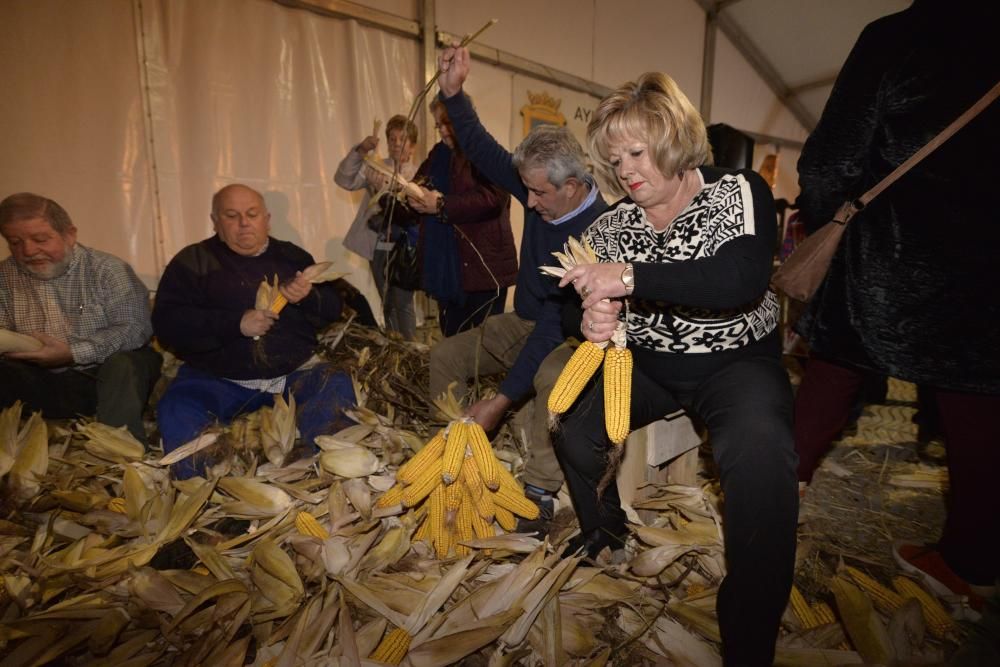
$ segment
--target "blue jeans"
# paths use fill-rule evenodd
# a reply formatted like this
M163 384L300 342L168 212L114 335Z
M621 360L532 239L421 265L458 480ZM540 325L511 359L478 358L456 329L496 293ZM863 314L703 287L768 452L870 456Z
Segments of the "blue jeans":
M184 364L157 405L157 416L165 454L196 438L207 427L214 423L227 424L240 414L253 412L262 407L273 405L274 396L269 393L246 388ZM298 410L297 425L303 441L311 443L316 436L333 432L354 423L343 415L343 410L356 405L352 382L346 373L334 371L330 364L321 364L308 370L294 372L288 376L284 396L294 395ZM205 461L196 455L173 464L172 470L176 479L185 479L202 473Z

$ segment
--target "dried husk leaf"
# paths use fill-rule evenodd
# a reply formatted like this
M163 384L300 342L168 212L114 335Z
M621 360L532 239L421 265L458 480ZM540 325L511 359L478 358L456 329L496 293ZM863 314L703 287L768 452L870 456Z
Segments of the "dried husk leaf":
M231 513L239 512L241 516L270 517L280 514L288 510L294 502L287 492L273 485L260 481L243 477L227 477L219 480L218 485L221 489L244 504L226 503L222 507Z
M845 577L839 574L831 580L830 589L834 595L839 615L850 639L852 644L866 663L883 664L892 664L896 656L889 636L885 626L875 611L871 601L861 590Z
M83 447L90 453L99 458L118 463L141 460L145 453L145 447L124 427L111 427L99 422L91 422L81 426L80 431L88 438Z
M474 619L462 629L455 632L428 640L410 648L406 659L414 667L438 667L457 663L466 657L497 640L522 613L520 609L504 611L492 616L478 620Z
M327 452L320 455L320 464L325 471L338 476L346 478L363 477L377 472L381 464L377 456L365 448L356 446Z
M148 567L142 567L129 581L129 590L131 595L143 601L146 606L157 611L163 611L175 617L183 609L185 602L173 584L156 570Z
M49 463L48 438L48 428L40 413L36 412L30 418L21 432L19 449L10 468L9 473L10 482L16 498L21 501L29 500L39 493L40 485L40 479L47 471Z

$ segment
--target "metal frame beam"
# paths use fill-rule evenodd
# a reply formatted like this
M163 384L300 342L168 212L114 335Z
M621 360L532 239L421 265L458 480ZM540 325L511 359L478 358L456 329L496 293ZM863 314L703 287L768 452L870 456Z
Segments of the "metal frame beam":
M422 33L420 22L412 20L346 0L272 0L277 3L292 8L305 10L321 15L344 19L351 19L356 20L360 23L412 38L420 39Z
M522 74L601 99L611 93L612 89L587 79L546 66L505 51L473 42L469 47L470 55L476 59L509 71ZM438 44L442 46L460 42L462 37L451 33L439 31L437 35Z
M336 18L351 20L420 41L422 45L422 56L425 81L436 73L436 47L461 41L462 36L436 30L436 0L420 0L420 21L412 20L346 0L272 0L278 4ZM793 95L814 82L791 89L781 79L760 52L722 11L739 0L695 0L706 12L706 35L702 77L701 112L706 123L710 122L716 39L716 30L721 29L799 121L810 131L816 122ZM474 42L470 47L470 53L475 59L509 71L527 76L601 99L614 90L598 83L501 50ZM796 148L802 148L802 142L740 130L760 142ZM427 113L424 133L429 146L434 135L433 118ZM822 84L815 81L816 88Z
M719 27L768 86L806 130L811 132L815 128L817 120L805 107L759 48L736 23L733 19L722 11L726 5L715 0L695 0L707 14L715 16Z

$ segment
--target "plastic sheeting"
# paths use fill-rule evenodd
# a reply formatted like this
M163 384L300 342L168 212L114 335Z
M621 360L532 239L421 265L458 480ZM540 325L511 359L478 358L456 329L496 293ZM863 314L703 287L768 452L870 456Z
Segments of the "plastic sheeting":
M395 113L407 113L420 84L420 49L415 41L356 24L283 7L268 0L106 0L83 3L69 0L3 2L0 17L5 27L0 70L7 100L0 111L0 139L7 155L0 170L0 193L33 190L62 202L79 226L81 242L111 252L129 261L152 288L166 263L180 248L211 235L210 204L212 192L229 183L242 182L262 191L272 214L272 235L300 244L318 258L335 260L375 306L377 299L367 262L342 248L342 239L355 214L361 195L340 190L331 180L341 158L381 120L384 152L384 123Z
M15 192L32 191L54 198L64 206L78 226L80 243L114 253L130 262L148 285L154 285L159 272L154 257L153 190L149 176L132 0L106 0L82 3L74 0L6 0L0 4L0 25L4 25L0 46L0 87L4 99L0 106L0 144L4 153L0 165L0 198ZM1 243L0 256L6 256L6 245Z
M331 259L352 271L351 281L373 298L375 293L366 262L343 249L341 241L353 218L360 196L337 189L332 179L341 157L371 131L374 119L385 121L395 113L406 113L418 89L419 55L417 43L370 28L286 8L266 0L216 0L210 2L162 0L141 5L155 175L160 195L160 213L156 230L163 257L169 258L183 246L210 235L210 194L227 183L242 182L263 192L272 216L272 235L306 247L318 259Z

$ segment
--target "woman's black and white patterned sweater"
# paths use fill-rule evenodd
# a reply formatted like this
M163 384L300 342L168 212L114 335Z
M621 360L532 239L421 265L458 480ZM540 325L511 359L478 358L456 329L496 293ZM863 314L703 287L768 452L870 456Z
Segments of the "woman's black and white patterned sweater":
M634 263L635 290L628 300L628 344L640 365L655 377L662 371L677 380L696 379L746 355L781 354L776 332L779 315L777 296L768 288L776 239L777 220L772 193L765 181L752 170L729 170L705 166L696 170L703 184L691 203L660 233L647 222L643 209L627 198L618 202L591 225L586 234L601 261Z

